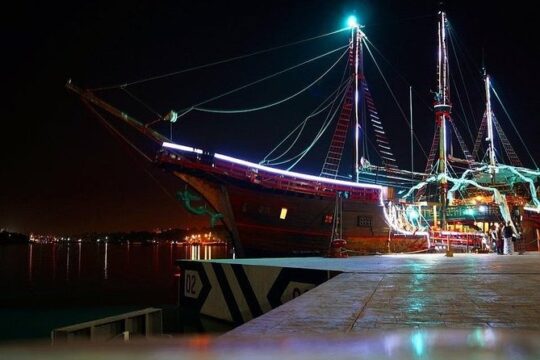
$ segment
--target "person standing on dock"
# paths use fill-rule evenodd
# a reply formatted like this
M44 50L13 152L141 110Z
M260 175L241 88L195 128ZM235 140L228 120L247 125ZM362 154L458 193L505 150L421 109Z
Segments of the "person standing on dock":
M513 241L512 241L514 234L510 221L508 221L506 226L505 226L503 230L504 240L504 254L512 255L513 251Z
M497 242L498 240L498 224L494 223L496 224L491 225L489 231L490 247L491 248L493 252L499 253L498 249L499 250Z
M500 224L495 224L496 234L496 251L498 255L502 255L504 254L503 250L504 250L503 232L502 231L504 223L501 222Z

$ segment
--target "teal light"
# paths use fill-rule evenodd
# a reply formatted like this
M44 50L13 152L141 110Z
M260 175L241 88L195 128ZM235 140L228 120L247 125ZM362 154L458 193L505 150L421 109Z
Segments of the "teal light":
M353 15L352 15L348 17L347 22L347 26L351 28L354 28L358 26L357 18Z
M468 208L464 210L464 214L466 215L473 216L475 215L475 210L471 208Z
M407 214L409 218L411 221L416 220L419 218L419 214L417 210L411 207L410 206L407 210Z
M413 333L411 337L411 340L412 346L415 352L418 357L422 357L424 354L425 347L425 343L424 334L420 331L416 331L418 332Z

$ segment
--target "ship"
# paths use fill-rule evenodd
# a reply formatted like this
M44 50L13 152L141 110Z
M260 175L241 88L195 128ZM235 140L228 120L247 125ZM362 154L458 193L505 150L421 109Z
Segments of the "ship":
M333 122L325 122L324 132L332 123L333 132L320 173L308 174L274 166L268 157L257 163L189 145L176 143L152 128L155 122L168 122L172 125L189 111L203 111L211 114L214 110L197 106L179 112L171 111L154 122L145 124L98 97L95 91L79 88L69 80L66 87L77 95L105 125L129 142L97 109L106 112L143 135L150 145L141 153L160 167L180 179L185 186L178 194L178 198L191 213L208 216L212 225L220 224L226 227L237 256L291 256L321 254L336 256L408 252L486 250L488 243L486 233L494 223L509 222L521 239L531 239L539 225L540 203L536 196L536 186L540 172L523 167L491 111L489 76L485 75L486 109L473 151L469 152L452 119L446 27L446 14L441 11L438 17L438 41L437 90L434 94L435 135L424 172L407 171L399 168L369 87L364 69L364 53L370 52L369 41L361 26L352 18L349 24L350 38L342 57L346 57L346 71L332 99L316 110L326 109ZM498 161L494 143L495 132L502 136L504 149L512 162L508 166ZM377 151L377 165L362 152L369 140ZM453 138L457 139L462 150L463 159L454 156L452 144ZM352 165L343 164L344 154L351 147L353 154ZM487 137L487 149L480 160L481 150L485 145ZM368 128L373 132L370 139L366 136ZM455 171L453 164L461 167L462 171Z

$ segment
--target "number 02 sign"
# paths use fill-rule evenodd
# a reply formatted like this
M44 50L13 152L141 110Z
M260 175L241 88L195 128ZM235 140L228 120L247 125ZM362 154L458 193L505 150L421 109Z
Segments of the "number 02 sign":
M193 270L186 270L184 276L185 276L184 281L184 296L192 298L198 298L202 286L200 278L198 272Z

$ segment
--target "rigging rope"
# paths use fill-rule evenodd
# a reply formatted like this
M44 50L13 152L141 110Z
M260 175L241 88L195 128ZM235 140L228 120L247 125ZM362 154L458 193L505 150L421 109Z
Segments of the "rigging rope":
M329 69L328 69L320 76L311 83L299 91L283 99L277 101L273 103L257 107L244 109L220 109L202 108L197 105L193 106L192 109L203 112L212 113L232 114L252 112L261 110L276 106L285 102L301 94L310 88L318 82L330 72L341 60L349 51L347 48L338 59L333 63ZM344 48L343 46L337 50ZM239 87L236 91L241 89Z
M333 113L329 112L327 116L326 123L324 123L319 132L310 145L302 152L300 157L291 165L286 169L289 171L301 161L304 157L313 147L324 133L332 122L332 120L336 115L339 109L341 107L337 106ZM347 93L347 85L343 89L343 94L341 100L337 103L340 104L343 102L345 97Z
M151 107L125 88L126 87L121 87L121 90L128 94L129 96L138 102L155 115L157 115L159 119L163 119L162 115L160 114Z
M293 66L262 78L229 91L198 103L188 108L181 110L181 114L178 115L178 118L182 117L188 113L195 109L195 107L199 106L212 101L239 91L244 89L248 87L259 83L289 71L313 61L317 60L325 56L329 55L346 47L348 47L348 45L341 47L298 64L294 65Z
M339 96L339 94L342 90L343 84L340 84L338 88L335 90L320 104L299 124L295 128L276 146L269 152L259 164L270 164L275 161L280 159L288 153L296 143L300 137L309 119L310 119L318 115L324 111L330 106L333 105L334 101L330 102L323 106L330 98ZM300 128L297 135L287 149L282 152L279 156L269 159L268 158L288 139L299 129Z
M448 20L448 34L452 37L451 41L455 41L455 46L464 56L463 58L469 61L465 61L465 66L469 72L471 76L476 77L483 72L479 69L481 69L467 50L467 48L460 42L460 38L455 36L454 34L457 33L452 26L452 25ZM477 81L472 82L475 86L479 94L483 94L484 92L482 88Z
M367 37L364 37L364 40L369 43L369 44L390 67L407 86L409 87L411 86L411 82L403 75L396 68L382 53ZM417 97L426 107L429 111L433 111L433 109L432 105L427 103L424 99L422 95L421 97L418 91L417 91L415 87L413 87L413 92Z
M288 167L287 170L291 170L298 162L302 160L305 155L310 151L331 123L333 118L337 112L337 108L332 114L331 108L330 106L330 111L327 115L322 125L311 144L302 151L296 155L286 160L272 164L275 165L280 165L298 159L295 163ZM343 95L339 103L341 103L346 93L347 85L343 89Z
M364 42L366 49L367 49L370 56L377 68L387 87L392 96L392 97L401 113L403 118L407 124L410 129L410 123L405 114L399 103L388 82L374 56L369 47L367 42ZM415 133L414 135L414 139L415 138L425 158L427 159L427 155L423 148L423 147Z
M454 37L452 32L449 32L449 35L452 52L453 53L458 70L465 93L469 107L470 113L475 127L479 127L475 117L470 98L464 78L463 74L457 54L456 48L454 44ZM471 137L471 140L474 141L472 133L470 129L469 122L462 104L457 85L452 77L452 79L456 92L458 95L458 99L462 108L462 110L466 125Z
M498 101L509 120L512 126L519 138L526 151L533 163L536 169L538 169L538 166L530 152L513 121L505 106L499 96L493 85L491 85L491 89L492 89Z
M398 24L406 21L415 20L426 18L433 18L437 16L432 13L428 14L422 15L419 15L405 18L397 19L393 21L388 21L371 24L365 24L364 26L365 28L383 26L387 27L385 26L392 24Z
M342 102L348 85L351 84L349 80L343 87L336 95L334 99L330 104L330 109L322 125L311 144L309 145L303 150L294 156L288 159L278 162L274 162L270 165L280 165L288 163L292 161L298 160L290 166L287 170L291 170L298 162L302 160L305 156L313 147L317 143L319 139L324 133L330 124L337 111L337 108L331 116L333 106L334 106L341 93L343 94L338 104Z
M335 34L350 29L348 28L343 28L328 33L312 37L286 44L259 51L230 58L192 67L185 69L161 75L154 76L130 82L90 89L90 91L96 91L107 90L130 86L147 82L186 73L192 71L206 68L221 64L230 62L273 51L292 46L317 39Z
M472 132L471 128L470 128L468 119L464 109L463 103L461 99L460 93L454 78L451 78L451 81L454 87L455 92L457 96L463 118L459 116L456 114L452 116L452 120L457 119L464 123L468 131L468 133L472 142L475 142Z
M154 162L132 142L118 130L104 117L93 107L89 101L82 99L83 103L97 116L106 128L121 139L128 145L137 153L150 163ZM153 180L158 187L162 190L164 194L173 199L173 202L178 205L180 204L177 200L175 195L173 194L161 184L161 182L145 167L141 165L141 167L146 174Z
M347 86L350 84L350 80L344 84L343 82L347 73L348 66L346 65L340 81L340 85L309 115L288 134L281 142L268 153L260 163L261 164L265 163L268 164L283 157L297 142L307 123L309 119L316 116L324 111L329 106L334 104L339 94L343 90L342 86ZM279 156L275 158L269 159L267 158L273 153L290 137L293 135L300 126L301 128L292 144ZM323 107L320 111L318 111L325 102L334 96L335 94L334 100L327 105Z

